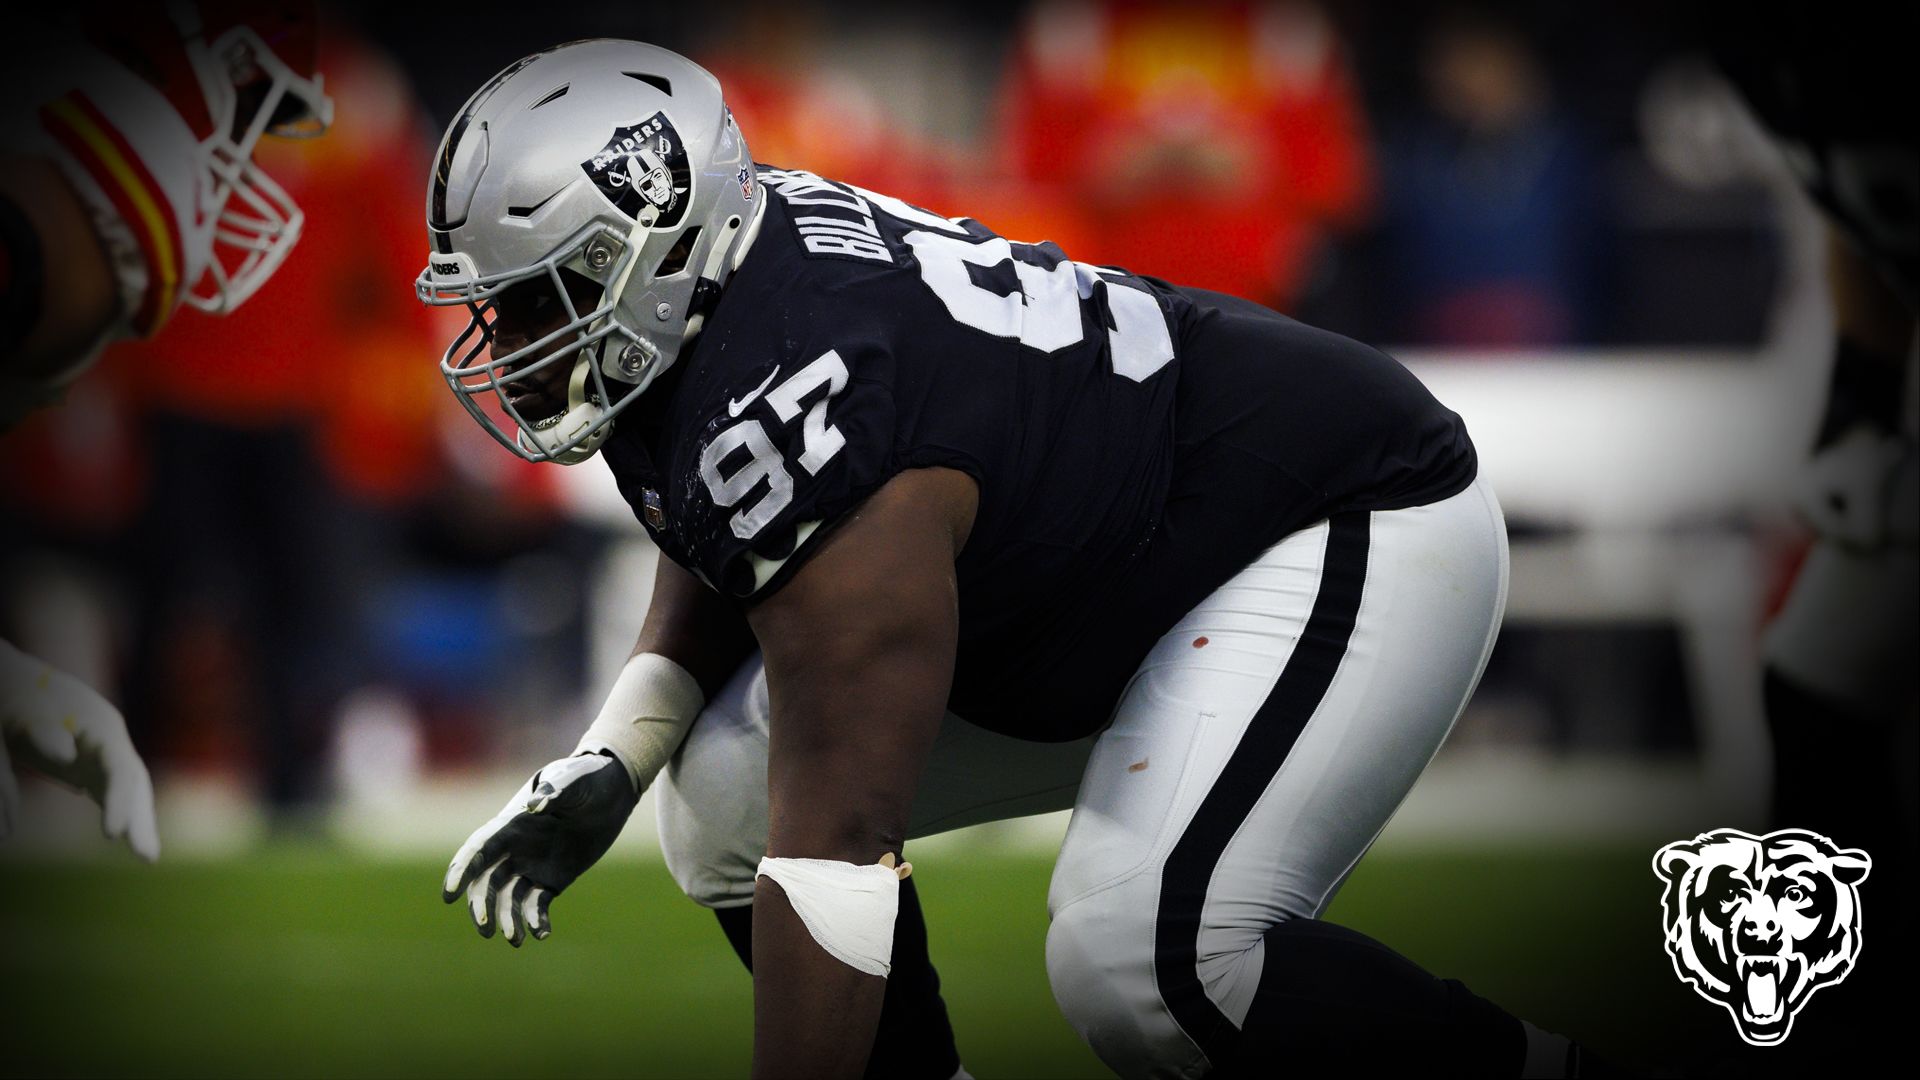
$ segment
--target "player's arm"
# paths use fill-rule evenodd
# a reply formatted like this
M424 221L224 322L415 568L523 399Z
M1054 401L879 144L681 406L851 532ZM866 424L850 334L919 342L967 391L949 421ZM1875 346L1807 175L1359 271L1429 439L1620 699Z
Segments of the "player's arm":
M636 646L597 716L572 755L545 765L496 815L473 834L456 854L443 883L443 898L450 904L464 897L470 917L484 938L500 930L516 948L530 934L543 940L551 931L548 904L604 854L621 832L640 797L672 755L709 696L728 679L753 648L752 636L737 606L704 586L688 572L663 557L657 570L652 600Z
M693 574L662 555L657 568L651 603L632 654L652 653L670 659L686 670L696 681L708 699L719 690L756 647L752 633L738 605L704 585Z
M947 703L957 639L955 561L972 523L978 496L970 477L949 469L921 469L901 473L868 499L780 591L751 609L748 617L764 654L771 701L768 854L754 896L755 1075L858 1076L866 1063L880 1013L899 883L881 859L900 856L913 795Z

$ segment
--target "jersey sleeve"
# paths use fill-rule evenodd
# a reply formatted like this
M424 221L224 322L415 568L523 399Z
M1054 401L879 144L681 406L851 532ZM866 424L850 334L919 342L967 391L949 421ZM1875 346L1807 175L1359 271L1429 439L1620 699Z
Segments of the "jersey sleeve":
M845 515L905 466L896 449L896 406L884 362L870 359L858 367L834 348L802 364L776 366L763 382L729 398L711 422L691 463L698 475L689 478L682 531L698 572L720 593L754 601L774 593L824 541Z

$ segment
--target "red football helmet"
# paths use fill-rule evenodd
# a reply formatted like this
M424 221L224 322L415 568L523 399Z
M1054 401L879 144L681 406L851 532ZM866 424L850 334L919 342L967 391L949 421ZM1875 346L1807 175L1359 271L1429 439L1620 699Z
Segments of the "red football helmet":
M181 299L206 311L222 314L244 302L278 267L303 231L304 215L282 188L252 161L253 150L262 136L310 137L322 134L331 122L332 106L316 70L315 12L311 2L258 3L241 0L175 2L162 9L121 11L115 20L97 20L87 34L94 44L160 90L199 140L199 211L212 225L212 251L204 272L187 285Z

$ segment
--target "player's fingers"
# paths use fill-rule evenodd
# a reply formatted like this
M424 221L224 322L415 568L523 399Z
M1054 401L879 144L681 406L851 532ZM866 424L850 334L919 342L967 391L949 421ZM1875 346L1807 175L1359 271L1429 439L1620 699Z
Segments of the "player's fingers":
M4 839L11 834L13 823L18 813L19 801L19 792L5 744L4 737L0 737L0 839Z
M121 755L107 769L106 790L103 802L103 826L110 840L124 836L129 846L139 858L151 863L158 859L159 849L153 790L149 773L139 757L129 752Z
M474 856L477 852L477 846L470 840L456 852L443 878L443 902L450 904L464 896L475 863Z
M528 927L523 910L524 900L533 887L532 882L516 874L500 889L497 907L497 919L500 929L506 936L509 944L517 948L525 941Z
M544 940L552 933L548 908L552 898L552 893L544 887L536 887L527 898L528 921L535 940Z
M484 869L468 886L466 892L470 917L483 938L491 938L495 930L494 909L501 870L507 860L503 857Z
M470 840L457 851L443 877L443 901L449 904L453 903L464 895L474 864L474 856L477 852L477 846Z
M504 856L504 846L499 837L497 819L474 833L459 850L450 864L443 882L443 901L453 903L468 892L470 887L481 873Z

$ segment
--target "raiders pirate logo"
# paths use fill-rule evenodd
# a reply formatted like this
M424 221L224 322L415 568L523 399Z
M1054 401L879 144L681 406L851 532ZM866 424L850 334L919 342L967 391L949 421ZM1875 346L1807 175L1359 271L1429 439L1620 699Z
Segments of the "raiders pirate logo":
M690 168L679 135L662 111L644 120L615 129L604 148L580 166L604 196L626 215L636 218L647 205L658 211L654 228L672 228L684 217L690 186Z
M1818 990L1841 983L1856 966L1863 942L1859 887L1872 865L1865 851L1841 848L1825 837L1804 830L1786 829L1760 836L1722 828L1663 848L1654 857L1654 870L1666 885L1662 901L1667 951L1679 978L1705 999L1728 1010L1743 1041L1756 1046L1778 1045L1788 1037L1795 1016Z

